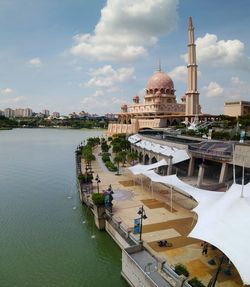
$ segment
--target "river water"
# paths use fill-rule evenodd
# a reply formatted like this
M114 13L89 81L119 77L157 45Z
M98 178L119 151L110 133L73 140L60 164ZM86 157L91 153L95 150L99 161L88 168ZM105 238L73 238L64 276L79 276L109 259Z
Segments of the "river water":
M90 210L80 204L78 193L76 188L75 173L74 150L79 143L88 137L101 135L104 131L91 130L35 129L16 129L8 131L0 131L0 287L7 287L41 287L63 287L128 286L120 276L121 266L121 251L106 232L97 231Z

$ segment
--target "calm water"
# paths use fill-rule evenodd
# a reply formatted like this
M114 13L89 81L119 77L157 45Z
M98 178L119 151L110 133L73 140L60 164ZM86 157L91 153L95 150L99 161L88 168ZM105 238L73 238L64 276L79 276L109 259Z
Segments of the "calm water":
M10 131L0 131L0 287L29 286L57 287L98 286L127 286L120 276L121 264L121 252L106 232L97 232L92 219L91 212L80 204L75 181L74 148L86 137L101 135L102 131L96 131L33 129L17 129Z

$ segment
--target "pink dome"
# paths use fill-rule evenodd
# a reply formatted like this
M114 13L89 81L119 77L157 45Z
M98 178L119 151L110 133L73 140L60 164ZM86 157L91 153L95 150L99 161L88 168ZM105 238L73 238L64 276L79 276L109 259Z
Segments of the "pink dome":
M158 71L148 80L147 87L148 90L153 89L153 90L158 89L158 90L163 89L175 90L174 89L174 85L172 79L165 73L161 71Z
M138 100L139 98L139 96L137 95L133 97L134 100Z

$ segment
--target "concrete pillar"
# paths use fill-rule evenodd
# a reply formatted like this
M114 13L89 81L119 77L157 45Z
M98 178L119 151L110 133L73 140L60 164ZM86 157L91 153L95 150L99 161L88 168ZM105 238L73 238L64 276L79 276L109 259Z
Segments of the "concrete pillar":
M220 176L219 179L219 183L224 183L227 176L228 166L229 165L225 162L223 162L221 168Z
M168 165L167 175L171 175L172 173L172 161L173 157L171 156L169 156Z
M104 230L105 228L105 216L104 218L105 212L105 207L103 206L98 206L94 205L94 210L93 210L95 222L96 227L100 230Z
M204 164L201 164L199 167L198 177L197 182L197 187L200 187L202 185L203 181L204 174L205 168Z
M189 176L193 176L195 163L195 157L191 156L190 160L189 160L188 175Z

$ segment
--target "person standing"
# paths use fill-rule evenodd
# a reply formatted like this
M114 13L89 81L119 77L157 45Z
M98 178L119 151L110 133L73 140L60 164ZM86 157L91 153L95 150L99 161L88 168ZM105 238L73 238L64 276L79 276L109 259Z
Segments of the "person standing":
M208 243L206 242L203 243L202 255L203 255L207 256L208 248Z

